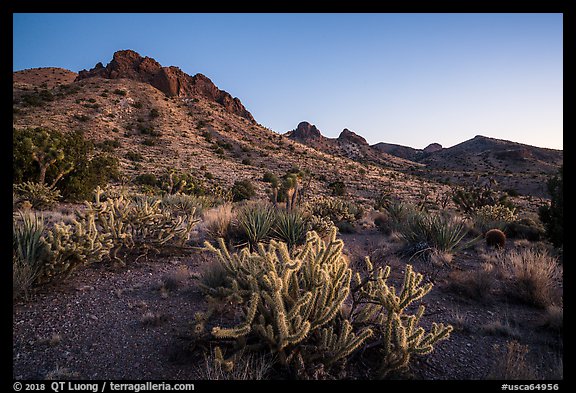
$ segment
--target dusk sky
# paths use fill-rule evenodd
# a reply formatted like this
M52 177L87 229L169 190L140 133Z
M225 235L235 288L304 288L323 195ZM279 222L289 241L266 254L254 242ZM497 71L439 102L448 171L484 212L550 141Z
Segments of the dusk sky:
M420 148L434 142L449 147L479 135L557 149L563 149L563 14L470 14L14 14L13 45L13 71L41 67L61 67L77 72L101 62L106 65L116 50L131 49L155 59L164 66L176 65L189 74L204 73L220 88L239 98L259 123L281 133L294 129L301 120L313 123L328 137L337 137L344 127L365 137L370 144L385 142Z

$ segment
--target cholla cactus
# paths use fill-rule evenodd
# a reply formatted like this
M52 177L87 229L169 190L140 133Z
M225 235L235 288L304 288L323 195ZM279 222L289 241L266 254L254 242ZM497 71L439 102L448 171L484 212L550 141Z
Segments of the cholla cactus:
M52 280L56 278L66 278L78 267L84 265L100 260L109 253L113 245L112 240L108 235L102 233L97 230L93 216L88 216L86 219L73 221L72 225L61 223L55 224L53 228L48 231L44 240L46 242L49 252L49 259L42 266L37 282L44 283Z
M516 220L515 209L499 204L494 206L487 205L474 210L473 217L475 226L483 233L490 229L495 228L502 230L506 227L507 224Z
M95 202L85 202L87 208L82 216L89 219L93 218L100 232L106 234L111 238L114 245L111 251L111 258L123 265L123 260L117 256L120 249L131 249L138 244L145 244L153 246L160 246L173 241L181 245L188 239L193 228L199 221L195 216L195 208L186 214L176 216L160 207L161 199L150 200L143 198L133 200L122 195L101 202L102 191L99 186L95 192Z
M279 354L280 361L286 365L294 347L312 335L318 335L325 347L323 353L330 356L325 362L330 363L352 352L371 334L368 328L357 335L349 329L344 329L337 335L333 329L319 330L334 320L349 292L351 273L346 260L342 254L343 242L336 239L336 228L332 228L328 242L323 241L315 232L308 232L305 247L292 258L289 253L286 243L271 241L267 249L260 243L257 252L251 253L246 247L239 253L229 254L222 239L219 238L220 248L216 249L206 241L206 247L215 253L232 278L232 288L229 292L245 297L250 296L244 322L233 328L225 328L215 327L212 332L216 338L243 338L252 333L260 336L271 350ZM327 344L332 344L328 350Z
M379 376L384 377L392 371L406 368L413 354L423 355L431 352L436 343L449 337L452 327L434 323L428 333L418 325L425 310L422 304L414 315L406 311L432 289L432 284L422 284L423 276L413 271L411 266L407 265L403 286L399 292L387 282L391 267L374 269L370 259L366 257L366 273L363 278L359 273L355 273L355 282L351 287L353 273L342 253L344 243L336 238L337 229L333 226L326 242L322 240L315 231L308 232L306 242L301 250L291 256L285 243L273 241L266 247L260 243L255 253L246 248L237 253L229 253L222 238L218 249L205 241L206 248L216 255L228 274L229 284L218 289L230 299L243 305L245 318L239 325L228 328L218 326L211 329L214 338L235 341L235 349L246 347L249 338L260 337L261 346L250 345L251 348L264 346L277 354L280 362L297 370L305 370L304 363L319 363L328 370L336 362L347 358L370 339L374 339L372 347L380 349L382 360L378 368ZM351 297L351 305L344 303ZM204 323L206 318L197 319Z
M433 345L442 340L447 339L453 327L448 325L433 323L431 330L427 333L418 324L425 310L424 306L420 305L416 313L411 315L406 313L407 307L419 300L433 288L431 283L421 285L423 278L422 274L414 272L411 265L407 265L401 292L397 294L395 288L387 284L387 280L390 274L390 267L375 269L367 256L365 260L367 273L364 279L356 272L353 297L354 303L358 305L351 313L350 317L353 322L362 324L369 323L379 327L374 334L381 338L383 344L381 348L382 362L378 372L380 376L384 377L393 371L405 369L408 365L412 354L425 355L433 351ZM383 307L387 312L382 312Z

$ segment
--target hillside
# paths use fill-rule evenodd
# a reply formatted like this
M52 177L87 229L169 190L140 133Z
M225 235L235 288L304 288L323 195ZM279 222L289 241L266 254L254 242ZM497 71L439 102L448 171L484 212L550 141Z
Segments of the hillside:
M431 179L442 180L460 184L471 184L481 181L495 180L500 190L514 190L523 195L530 195L540 197L547 197L546 180L557 172L563 161L563 151L543 148L478 135L472 139L442 150L422 156L419 162L426 165L426 171L419 174Z
M124 178L128 181L143 173L163 174L172 169L195 174L209 185L221 184L229 188L236 180L247 178L253 180L259 195L264 196L267 184L261 181L264 172L271 171L280 176L293 167L309 170L313 176L309 186L311 192L320 195L329 193L328 184L343 180L349 193L358 199L371 200L385 188L393 187L400 198L416 199L415 189L427 188L440 191L447 188L398 172L393 168L407 168L409 163L392 156L386 157L387 169L368 163L362 164L344 155L333 155L298 143L257 123L237 98L231 99L238 105L226 107L228 93L219 89L207 78L200 78L203 82L202 89L198 88L199 76L191 77L170 67L162 67L152 59L144 58L132 51L119 51L106 67L98 64L92 71L81 71L78 75L70 71L55 72L50 68L15 73L14 90L13 124L14 128L47 127L63 131L83 130L87 138L97 143L116 141L112 153L119 157ZM183 86L176 95L155 85L153 74L176 74L176 85ZM346 149L355 144L344 133L339 142ZM244 108L238 114L236 108Z

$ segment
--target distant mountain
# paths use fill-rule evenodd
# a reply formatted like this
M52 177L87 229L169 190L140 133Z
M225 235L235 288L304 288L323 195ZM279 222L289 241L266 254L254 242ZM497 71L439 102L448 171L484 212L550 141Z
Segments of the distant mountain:
M406 168L414 164L400 157L383 152L370 146L364 138L356 133L346 128L341 132L337 138L330 138L323 136L318 128L308 122L303 121L294 129L285 133L288 138L323 152L334 155L345 157L359 162L368 163L373 163L387 167L396 168Z
M472 184L490 179L496 180L500 189L507 190L513 190L522 194L548 198L546 187L546 181L551 175L555 174L563 162L563 151L532 146L515 142L477 135L473 138L451 147L443 149L422 157L419 162L426 165L426 177L438 180L444 179L457 184Z

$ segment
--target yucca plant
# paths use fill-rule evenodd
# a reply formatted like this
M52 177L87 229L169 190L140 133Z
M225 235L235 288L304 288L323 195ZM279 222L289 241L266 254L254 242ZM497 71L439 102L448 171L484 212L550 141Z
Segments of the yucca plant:
M16 299L22 292L27 297L28 291L35 281L41 269L41 266L47 256L48 252L46 244L42 239L44 232L44 221L42 217L32 213L19 211L13 219L13 294Z
M297 210L295 210L288 212L280 209L276 215L275 221L272 230L273 236L278 239L285 242L291 250L295 245L302 244L305 238L307 230L307 221L301 212Z
M462 245L461 242L467 234L467 229L464 221L453 217L441 214L431 214L421 211L413 211L407 215L404 221L400 226L400 234L409 244L426 243L428 246L444 252L450 252L457 249L461 249L471 245L473 241Z
M237 225L238 233L244 245L248 244L254 250L257 244L267 238L270 233L275 217L275 213L273 209L270 205L261 203L253 203L255 204L250 204L241 209L237 217Z

